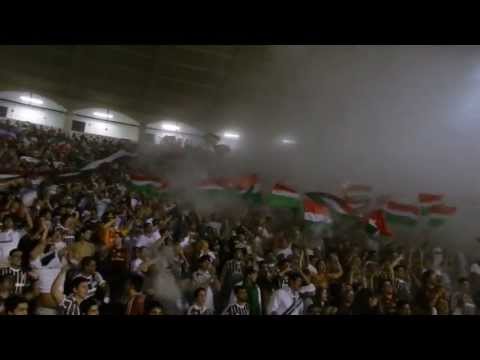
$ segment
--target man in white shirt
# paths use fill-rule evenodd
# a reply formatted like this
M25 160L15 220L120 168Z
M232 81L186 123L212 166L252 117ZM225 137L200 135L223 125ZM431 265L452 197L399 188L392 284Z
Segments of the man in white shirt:
M206 289L206 306L212 313L215 311L214 302L214 293L212 287L218 290L219 286L218 280L215 277L211 271L212 265L208 256L203 256L199 261L199 269L192 274L192 281L195 289L201 287Z
M145 247L149 248L159 240L161 239L161 236L158 230L159 229L154 229L153 225L151 223L147 223L144 228L144 234L139 236L136 246L139 247Z
M195 290L194 295L195 302L189 307L187 311L187 315L210 315L213 313L207 308L206 304L207 296L207 291L204 287L200 287Z
M299 291L302 286L302 282L303 280L301 274L292 271L289 275L288 287L282 288L274 292L267 308L267 315L302 315L304 311L303 301Z
M21 237L22 237L22 233L14 228L14 224L11 217L7 216L4 220L4 225L2 230L0 233L0 266L7 266L9 257L10 251L18 247L19 242Z

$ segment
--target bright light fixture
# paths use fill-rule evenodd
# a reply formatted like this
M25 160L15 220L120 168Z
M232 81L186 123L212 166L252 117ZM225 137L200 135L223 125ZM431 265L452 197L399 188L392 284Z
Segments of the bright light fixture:
M113 118L113 114L106 113L100 112L94 112L93 115L100 118L107 119L111 119Z
M226 132L222 135L226 138L238 139L240 136L238 134L229 132Z
M175 132L180 130L180 127L172 124L162 124L161 127L162 129L167 131L171 131Z
M30 97L26 96L20 96L20 99L25 102L30 104L41 105L43 104L43 101L40 99Z
M282 143L285 144L293 144L297 143L293 140L284 138L283 140L282 138Z

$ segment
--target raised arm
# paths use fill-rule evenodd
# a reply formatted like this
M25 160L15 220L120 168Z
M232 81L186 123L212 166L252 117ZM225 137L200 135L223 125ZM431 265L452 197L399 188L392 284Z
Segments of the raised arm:
M59 305L63 303L65 296L63 292L65 282L66 274L68 270L68 265L67 265L62 268L62 269L54 281L51 288L51 294L57 305Z

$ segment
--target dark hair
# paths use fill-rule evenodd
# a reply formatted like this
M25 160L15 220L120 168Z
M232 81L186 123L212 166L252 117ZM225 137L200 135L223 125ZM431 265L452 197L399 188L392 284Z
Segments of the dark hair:
M201 291L207 292L206 291L206 289L202 287L197 288L194 292L194 297L196 300L198 296Z
M14 256L12 255L16 252L20 252L23 251L18 248L16 248L12 249L9 253L10 258L12 256Z
M94 297L91 297L81 302L80 307L80 311L82 315L86 315L88 314L88 310L93 306L97 305L98 307L98 303L97 300L96 301Z
M467 277L460 277L458 280L459 283L461 284L469 281Z
M95 258L91 256L87 256L82 259L80 264L81 268L82 269L83 269L93 261L95 261Z
M401 268L406 269L406 266L401 264L397 265L394 267L395 272L396 271Z
M287 258L283 258L279 260L278 265L280 268L283 264L284 265L288 263L290 263L290 262Z
M144 282L144 280L142 276L138 274L133 273L129 275L129 282L131 285L135 290L140 292L142 290Z
M239 291L243 289L243 290L247 289L243 286L240 285L236 286L235 285L234 290L235 294L238 295L238 293L241 292Z
M248 276L252 274L257 273L257 270L253 267L248 267L246 270L246 276Z
M6 299L4 304L5 308L5 313L13 312L19 304L23 303L27 303L28 305L28 302L26 298L16 295L12 295Z
M72 280L71 287L73 289L78 289L79 285L84 282L87 282L88 284L89 280L87 278L80 276L78 277L77 277Z
M298 279L303 279L302 275L300 273L296 272L292 272L288 274L288 277L289 281L294 281Z
M199 262L200 264L206 261L211 262L211 260L210 256L206 255L205 255L201 257L200 256Z
M160 308L163 312L163 307L161 303L159 301L155 300L151 300L147 302L146 302L144 306L144 314L149 314L149 312L155 308Z

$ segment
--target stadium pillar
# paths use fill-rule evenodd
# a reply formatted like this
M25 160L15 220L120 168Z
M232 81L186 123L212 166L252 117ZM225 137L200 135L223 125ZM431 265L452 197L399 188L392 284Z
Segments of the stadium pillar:
M65 133L70 136L71 134L73 119L73 112L69 111L68 111L65 116L65 120L64 129Z

